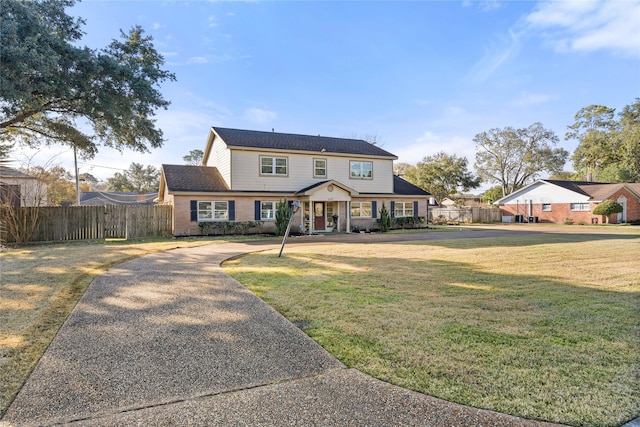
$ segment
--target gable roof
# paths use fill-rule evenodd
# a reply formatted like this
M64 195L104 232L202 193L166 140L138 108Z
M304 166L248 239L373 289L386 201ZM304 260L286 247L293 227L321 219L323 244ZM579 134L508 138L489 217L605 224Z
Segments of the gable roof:
M308 186L295 192L296 195L301 195L310 192L310 191L333 185L343 190L348 193L352 196L357 196L359 193L355 190L337 181L333 180L324 180L326 181L321 181Z
M494 202L495 205L504 204L505 201L519 197L520 194L525 193L532 187L542 184L548 184L560 187L586 197L591 201L596 202L601 202L614 194L622 188L626 188L640 198L640 183L606 183L583 181L570 181L542 179L534 182Z
M20 171L16 169L5 166L0 166L0 178L4 178L27 179L36 179L35 177L31 176Z
M234 129L218 127L212 127L212 131L216 133L229 147L250 148L269 150L304 151L318 153L330 153L347 154L382 157L397 159L395 155L377 146L360 139L351 139L282 133Z
M168 191L175 192L221 192L230 191L217 168L206 166L174 165L162 164L162 171L165 180L161 184L161 189L165 182Z
M431 196L432 194L394 174L393 179L394 194L403 195L409 195L413 196L417 195L426 196Z

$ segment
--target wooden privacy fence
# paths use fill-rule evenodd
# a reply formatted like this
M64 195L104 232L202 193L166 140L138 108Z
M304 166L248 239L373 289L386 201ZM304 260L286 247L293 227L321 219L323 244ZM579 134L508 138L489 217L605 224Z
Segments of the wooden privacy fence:
M477 223L482 223L501 222L502 218L500 208L463 207L461 208L435 208L429 209L429 218L430 222L436 222L440 220L444 222Z
M39 207L4 208L0 210L2 226L2 241L11 243L18 241L59 241L92 239L158 237L172 235L172 206L166 205L121 205L109 206ZM12 227L20 232L29 234L21 238L11 231Z

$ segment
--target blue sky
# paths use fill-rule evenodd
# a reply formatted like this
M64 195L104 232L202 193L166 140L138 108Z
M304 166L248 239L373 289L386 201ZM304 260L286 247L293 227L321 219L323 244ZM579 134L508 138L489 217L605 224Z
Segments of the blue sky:
M619 109L640 97L640 1L550 1L248 1L85 1L75 5L68 13L86 18L84 45L100 48L134 25L141 25L164 56L167 68L176 74L177 82L163 84L162 92L172 103L167 111L158 111L157 122L168 140L163 148L144 154L101 148L95 159L80 164L80 170L104 179L135 162L158 167L163 163L183 164L182 157L194 149L204 149L210 125L215 126L341 137L375 138L383 148L399 156L399 162L414 163L439 151L467 157L471 169L475 158L474 135L492 128L525 127L538 121L561 137L560 146L572 152L577 142L564 140L564 134L579 109L595 103ZM41 152L44 160L72 168L72 153L58 148Z

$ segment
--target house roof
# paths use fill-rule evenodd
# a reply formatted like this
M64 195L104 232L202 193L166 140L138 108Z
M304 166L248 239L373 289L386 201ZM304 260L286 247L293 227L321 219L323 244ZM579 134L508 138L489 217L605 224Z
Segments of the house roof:
M303 194L308 192L312 190L324 187L328 187L329 185L333 185L340 188L351 195L354 196L359 194L357 191L337 181L333 180L324 180L326 181L321 181L308 186L295 192L296 195Z
M379 147L361 139L352 139L282 133L234 129L218 127L211 128L229 147L236 147L253 148L265 150L282 150L301 151L321 153L333 153L385 157L397 159L395 155L386 151Z
M0 166L0 178L8 178L31 179L36 179L35 177L31 176L20 171L16 169L5 166Z
M571 181L542 179L538 180L494 202L494 204L500 204L505 200L512 199L522 193L527 192L529 188L541 184L539 183L555 185L589 198L589 200L596 202L602 201L610 197L622 188L628 189L640 198L640 183L606 183L583 181Z
M205 166L177 165L162 164L162 170L168 191L209 192L221 192L230 191L217 168Z
M133 192L80 192L80 205L87 206L114 205L141 205L154 204L154 199L158 197L158 192L147 192L143 193Z
M425 196L431 196L432 194L413 184L403 179L398 176L394 175L393 180L394 194L403 195L409 195L414 196L418 195Z

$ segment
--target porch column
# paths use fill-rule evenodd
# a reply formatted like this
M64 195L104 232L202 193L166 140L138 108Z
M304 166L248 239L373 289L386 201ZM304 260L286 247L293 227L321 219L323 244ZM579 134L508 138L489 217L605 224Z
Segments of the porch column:
M315 215L313 201L309 199L309 233L310 235L314 233L314 229Z
M350 201L346 201L345 204L346 210L345 214L346 220L346 232L349 233L351 232L350 221Z

